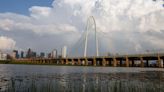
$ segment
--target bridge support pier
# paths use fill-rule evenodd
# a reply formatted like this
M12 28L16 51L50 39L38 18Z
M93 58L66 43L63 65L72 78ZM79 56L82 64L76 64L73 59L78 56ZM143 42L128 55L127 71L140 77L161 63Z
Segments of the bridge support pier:
M47 61L46 59L44 64L48 64L48 59Z
M106 60L106 65L109 66L109 60Z
M52 60L51 61L50 59L49 64L52 64Z
M162 60L163 65L164 67L164 57Z
M109 60L109 66L112 66L112 60Z
M129 67L129 60L127 56L126 57L125 63L126 67Z
M143 59L144 58L140 57L140 63L141 61L140 66L143 67L144 67L144 64Z
M41 60L38 60L38 63L41 64Z
M132 67L136 66L135 65L135 63L133 59L132 61Z
M50 60L45 60L45 63L43 64L48 64L48 61Z
M162 64L161 59L159 55L158 54L157 59L158 57L157 64L159 68L163 68L163 62Z
M72 65L76 64L75 63L74 59L72 59Z
M103 58L102 63L103 66L106 66L106 62L105 58Z
M82 60L78 59L78 65L81 65L81 61Z
M113 59L113 67L117 67L117 61L115 57Z
M93 66L96 66L96 58L93 58Z
M164 67L163 64L163 60L161 60L161 68L163 68Z
M122 59L120 59L120 67L121 67L123 63Z
M65 62L66 60L66 65L70 64L69 63L68 59L66 57Z
M85 58L85 65L88 66L88 60L89 59Z
M146 67L149 67L149 60L147 58L146 63Z
M64 64L64 60L62 58L61 62L62 66Z

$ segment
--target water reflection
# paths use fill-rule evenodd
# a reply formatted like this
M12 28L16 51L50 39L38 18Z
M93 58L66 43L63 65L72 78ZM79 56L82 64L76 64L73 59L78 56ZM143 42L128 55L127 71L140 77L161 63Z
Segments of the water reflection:
M82 72L84 70L80 70L82 71L80 72L62 73L51 72L45 73L40 72L28 74L18 73L18 71L12 70L11 71L13 72L12 75L5 75L1 74L0 77L0 92L164 92L164 72L162 71L150 71L130 72L110 72L106 73L94 72ZM26 68L23 72L28 71L28 68L26 71ZM68 67L64 68L69 70L69 68Z

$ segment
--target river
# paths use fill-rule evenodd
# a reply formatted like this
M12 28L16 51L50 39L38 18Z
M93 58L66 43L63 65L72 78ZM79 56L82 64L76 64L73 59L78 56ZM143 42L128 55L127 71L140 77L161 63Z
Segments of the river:
M116 67L99 67L77 66L65 66L43 65L24 65L4 64L0 64L0 92L164 92L164 69L158 68L136 68Z

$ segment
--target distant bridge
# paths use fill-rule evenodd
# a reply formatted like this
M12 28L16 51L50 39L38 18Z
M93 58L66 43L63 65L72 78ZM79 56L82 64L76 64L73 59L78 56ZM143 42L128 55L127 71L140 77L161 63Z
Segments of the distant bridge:
M148 54L142 54L126 55L122 55L108 56L104 56L88 57L77 57L61 58L39 58L23 59L16 59L15 62L19 62L21 63L26 62L34 64L47 64L64 65L70 65L87 66L101 66L108 67L106 66L119 67L154 67L163 68L164 62L163 64L164 58L164 53L150 53ZM154 63L152 64L149 62L153 61Z

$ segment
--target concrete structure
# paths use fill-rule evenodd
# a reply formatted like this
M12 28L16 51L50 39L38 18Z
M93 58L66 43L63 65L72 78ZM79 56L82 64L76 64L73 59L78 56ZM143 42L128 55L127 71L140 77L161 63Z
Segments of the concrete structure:
M55 48L52 52L52 58L57 58L58 57L57 52L57 50Z
M48 58L52 58L52 53L48 53L47 56Z
M96 22L93 16L92 16L88 18L87 25L86 33L85 38L84 51L84 57L88 56L87 55L87 49L88 45L87 47L88 43L88 37L89 31L92 31L90 30L89 29L89 28L94 26L95 38L95 42L96 46L95 44L96 48L96 56L100 56L99 55L98 42L97 35ZM91 21L93 23L94 24L90 26Z
M67 56L67 46L64 46L62 49L62 53L61 51L62 55L62 58L66 58Z
M36 58L37 57L37 53L33 51L29 48L26 55L26 58Z
M163 68L164 54L164 53L156 54L157 53L152 54L154 53L150 54L144 54L128 55L122 55L101 57L74 57L70 58L72 57L62 58L46 58L40 59L42 58L36 58L32 59L22 60L18 59L17 62L28 62L40 64L53 64L70 65L75 65L92 66L102 66L109 67L107 66L120 67L154 67ZM150 61L152 62L153 61L156 63L152 66L149 65Z
M12 55L12 56L14 59L18 59L19 57L19 55L18 50L13 50Z
M32 56L32 50L29 48L27 52L26 58L31 58Z
M24 58L24 51L21 51L21 55L20 58Z
M36 58L37 57L37 53L36 52L32 52L32 58Z
M43 52L41 52L40 55L41 58L45 58L45 53Z

